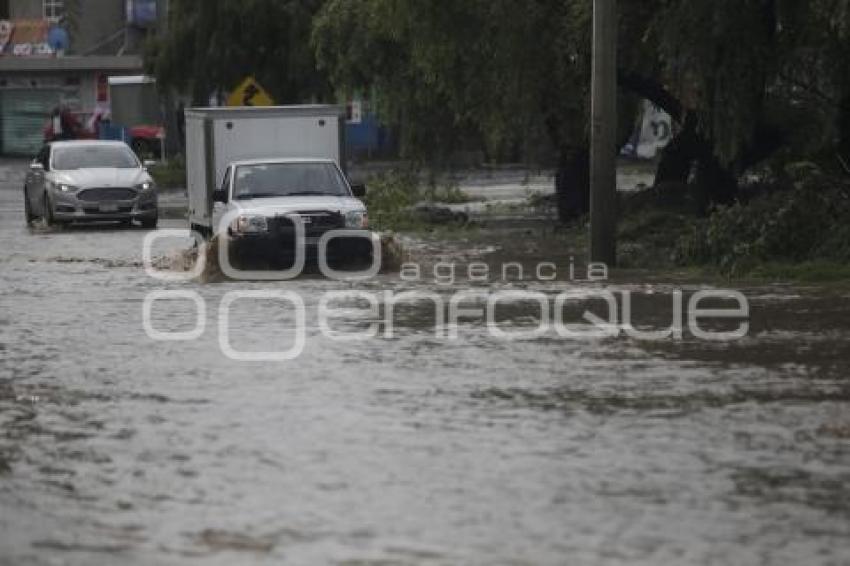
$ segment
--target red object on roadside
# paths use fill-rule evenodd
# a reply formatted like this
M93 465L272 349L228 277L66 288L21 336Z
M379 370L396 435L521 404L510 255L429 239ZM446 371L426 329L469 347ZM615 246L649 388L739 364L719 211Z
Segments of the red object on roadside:
M164 129L162 126L154 125L141 125L130 128L130 134L131 138L136 139L159 140L164 138Z
M44 127L43 133L45 142L63 140L90 139L97 139L97 120L92 121L91 128L84 127L77 115L66 108L57 108L51 113Z
M43 128L43 136L45 142L64 140L93 139L99 139L99 123L109 117L96 108L93 113L73 112L65 108L56 108L49 116ZM59 128L57 133L57 115Z

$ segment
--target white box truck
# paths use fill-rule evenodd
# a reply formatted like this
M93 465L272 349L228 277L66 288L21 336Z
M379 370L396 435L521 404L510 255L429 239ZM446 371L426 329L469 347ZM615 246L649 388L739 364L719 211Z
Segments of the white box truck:
M264 203L261 197L249 199L238 193L243 187L238 186L240 179L246 183L253 178L254 185L261 184L263 160L313 161L330 160L341 172L350 197L361 191L357 186L353 192L345 179L344 132L345 111L342 107L325 105L303 105L299 106L260 107L189 108L185 112L186 154L189 203L189 220L192 228L208 237L215 231L213 210L215 200L246 208L262 208ZM308 203L292 197L293 212L305 206L311 209L329 207L337 212L343 202L338 201L316 202ZM289 187L281 187L281 194L267 202L279 208L286 196L304 197L312 195L288 195L295 192L307 192L318 187ZM246 164L240 171L233 171L233 164L248 161L254 162L254 170L249 170ZM296 173L282 170L279 166L278 178L295 178ZM267 165L263 170L267 178L274 174ZM360 203L348 202L349 207L366 208ZM232 174L225 180L226 173Z

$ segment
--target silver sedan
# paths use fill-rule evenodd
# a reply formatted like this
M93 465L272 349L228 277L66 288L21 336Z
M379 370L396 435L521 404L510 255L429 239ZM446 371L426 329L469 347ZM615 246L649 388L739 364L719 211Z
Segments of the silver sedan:
M48 225L85 221L118 221L128 225L135 219L147 228L155 228L158 220L157 196L154 184L145 166L125 143L109 141L65 141L46 144L31 164L24 186L25 212L28 225L41 216Z

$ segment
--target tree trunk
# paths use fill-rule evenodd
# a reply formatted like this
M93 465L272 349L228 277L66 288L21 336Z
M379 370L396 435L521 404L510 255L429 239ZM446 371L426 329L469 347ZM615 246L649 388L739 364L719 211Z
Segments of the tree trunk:
M184 151L184 139L182 129L179 125L183 119L182 108L175 107L175 97L173 92L169 88L162 97L163 117L163 122L165 129L165 152L169 159L177 154L182 154Z
M843 161L842 166L845 169L850 163L850 92L847 92L843 97L840 104L838 123L838 131L839 135L838 150L840 156Z
M682 124L682 129L664 150L657 169L655 185L676 184L683 185L688 182L693 165L696 163L696 183L694 187L696 200L700 209L706 210L711 203L731 203L736 198L738 189L737 180L732 168L722 166L714 153L712 143L699 133L699 121L695 112L686 110L680 101L653 78L621 70L620 75L620 85L648 99L666 111L674 121ZM760 148L759 155L768 154L772 151L766 145Z
M738 184L736 176L727 168L721 165L718 159L710 152L701 156L698 162L696 172L696 178L692 188L699 214L706 214L712 204L730 205L736 200L738 193Z
M657 169L655 183L656 187L663 184L687 184L692 166L699 153L699 139L696 129L697 119L690 113L682 129L663 150Z
M201 76L196 78L192 85L192 105L198 107L206 107L210 105L210 96L212 89L205 77Z
M557 200L558 215L561 222L568 222L588 213L590 204L590 169L589 148L585 147L576 149L562 150L557 173L555 179L555 185Z
M681 131L663 151L657 170L655 184L657 186L668 184L684 185L688 183L693 166L696 165L696 177L691 188L699 213L705 213L711 204L731 204L736 199L738 191L737 177L731 168L723 166L713 151L712 144L704 139L698 132L698 121L695 114L689 112Z

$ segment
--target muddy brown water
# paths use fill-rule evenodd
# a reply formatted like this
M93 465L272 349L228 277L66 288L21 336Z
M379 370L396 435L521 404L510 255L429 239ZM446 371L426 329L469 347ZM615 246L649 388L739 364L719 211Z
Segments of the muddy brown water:
M18 186L6 182L0 192L0 564L850 564L850 293L843 290L765 286L742 288L752 307L749 337L728 345L693 339L647 343L625 338L566 340L552 334L519 341L496 340L481 320L461 320L456 341L435 337L433 312L425 305L398 307L393 336L343 343L323 336L316 315L323 292L335 290L432 292L445 296L471 286L466 279L445 287L427 275L413 283L389 273L361 283L340 283L312 276L285 283L164 283L147 276L141 266L143 230L84 227L52 231L26 229ZM307 314L305 350L296 361L271 363L230 361L220 349L219 308L228 291L293 290L304 300ZM143 304L148 293L163 288L197 292L210 319L201 337L187 342L152 341L143 328ZM233 305L228 334L235 348L288 347L293 338L293 310L271 302L246 300ZM635 292L635 319L656 329L670 324L672 291L696 292L698 283L664 284L614 280L608 288ZM406 243L429 266L443 259L502 261L504 246L425 239ZM196 319L192 301L176 301L154 307L151 322L160 330L190 330ZM586 283L496 280L473 286L488 292L523 289L548 293L589 288ZM341 312L335 327L352 331L380 321L356 300ZM534 305L516 303L502 308L501 321L520 327L536 320Z

